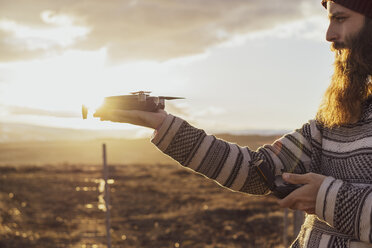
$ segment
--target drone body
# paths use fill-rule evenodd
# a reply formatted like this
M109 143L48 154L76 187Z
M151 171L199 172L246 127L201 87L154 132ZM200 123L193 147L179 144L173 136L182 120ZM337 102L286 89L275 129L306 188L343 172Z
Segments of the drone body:
M148 91L139 91L137 92L132 92L131 95L124 95L105 97L102 106L99 108L105 109L105 108L109 109L132 110L138 110L150 112L155 112L159 110L165 108L165 100L182 99L185 98L177 97L154 96L150 96ZM88 109L83 104L82 109L82 115L83 119L87 119Z

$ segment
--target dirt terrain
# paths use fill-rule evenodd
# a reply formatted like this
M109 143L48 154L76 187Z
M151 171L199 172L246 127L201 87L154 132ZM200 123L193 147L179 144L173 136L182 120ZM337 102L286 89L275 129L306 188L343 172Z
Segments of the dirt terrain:
M282 247L283 210L279 209L273 198L250 196L230 191L221 187L199 175L191 172L175 164L124 164L122 165L110 165L111 229L112 247L149 247L153 248L176 247L202 248L211 247ZM102 166L70 164L54 166L0 166L0 248L19 247L64 247L95 248L106 247L105 211L102 202Z

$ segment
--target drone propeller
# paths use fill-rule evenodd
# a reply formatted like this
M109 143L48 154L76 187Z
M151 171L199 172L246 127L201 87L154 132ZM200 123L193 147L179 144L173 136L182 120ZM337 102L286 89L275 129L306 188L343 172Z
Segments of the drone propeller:
M136 95L149 94L152 92L150 91L138 91L136 92L131 92L132 95Z
M178 99L186 99L183 97L177 97L163 96L159 96L159 99L171 100Z

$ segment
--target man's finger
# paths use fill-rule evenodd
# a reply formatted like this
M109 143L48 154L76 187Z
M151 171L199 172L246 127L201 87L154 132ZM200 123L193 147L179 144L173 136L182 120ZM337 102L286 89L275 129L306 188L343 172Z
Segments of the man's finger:
M293 184L305 184L309 183L309 175L307 174L299 174L287 173L283 173L282 178L287 182Z
M128 118L124 116L110 115L104 114L100 116L100 120L103 121L109 121L114 122L127 123L136 124L138 123L132 120L134 119Z
M310 208L302 211L306 212L308 214L315 214L315 209L314 208Z
M296 195L297 195L295 191L293 191L293 192L289 194L289 195L284 198L280 200L278 200L278 203L280 207L285 208L289 208L293 205L295 204Z
M295 203L296 205L298 201L302 201L306 198L303 197L307 195L308 187L308 185L303 185L305 186L300 187L293 191L288 195L284 198L280 200L278 200L278 204L283 208L289 208L294 206Z

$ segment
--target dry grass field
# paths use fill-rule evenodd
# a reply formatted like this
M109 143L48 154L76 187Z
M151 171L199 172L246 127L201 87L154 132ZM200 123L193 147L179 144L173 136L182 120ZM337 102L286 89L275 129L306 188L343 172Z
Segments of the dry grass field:
M109 168L111 207L111 231L112 247L142 247L161 248L186 247L193 248L278 247L282 247L283 221L283 210L279 209L274 198L268 197L252 196L230 191L219 186L214 182L183 168L174 162L161 163L154 159L152 163L111 163L109 155ZM99 160L96 164L65 163L37 165L38 164L17 165L14 157L12 163L0 165L0 248L27 247L34 248L64 247L95 248L106 247L105 213L102 200L102 167ZM261 142L275 139L271 137L256 141L252 146L257 146ZM3 158L10 155L1 149L0 154ZM28 157L26 152L21 157L24 163ZM100 157L99 148L94 156ZM22 153L13 147L12 152ZM109 145L108 155L113 150ZM151 157L142 154L148 161ZM244 140L236 142L244 145Z
M131 164L110 166L111 214L112 247L230 247L280 247L282 242L283 212L276 206L274 198L250 196L230 191L201 176L174 165L148 164ZM64 167L56 166L0 167L0 247L8 248L13 247L105 247L105 213L102 209L100 199L101 194L99 188L102 176L102 170L100 166L65 165Z

